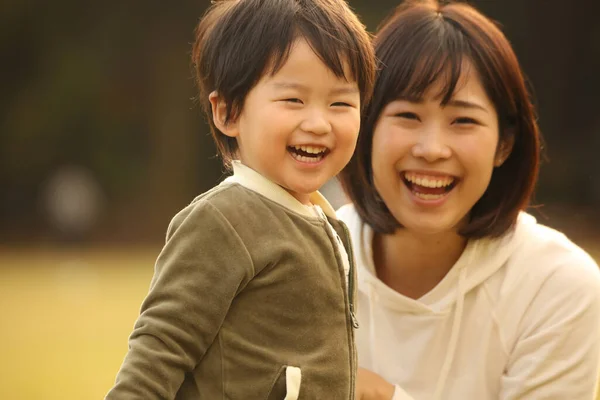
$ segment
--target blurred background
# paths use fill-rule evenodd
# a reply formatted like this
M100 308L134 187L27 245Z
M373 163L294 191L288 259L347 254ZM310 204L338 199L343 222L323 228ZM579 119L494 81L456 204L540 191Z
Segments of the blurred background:
M161 248L169 219L195 196L216 184L225 176L197 101L189 60L194 27L210 2L206 0L101 2L5 0L0 15L1 92L0 101L0 306L5 318L0 334L0 399L101 399L111 386L127 348L127 339L152 276L154 260ZM600 116L597 98L600 91L600 28L590 0L567 2L557 0L475 0L470 2L501 23L519 58L533 88L541 127L546 140L546 154L533 212L543 223L563 230L600 261L600 180L594 174L600 172ZM349 1L371 31L398 1ZM344 201L333 181L323 191L338 206Z

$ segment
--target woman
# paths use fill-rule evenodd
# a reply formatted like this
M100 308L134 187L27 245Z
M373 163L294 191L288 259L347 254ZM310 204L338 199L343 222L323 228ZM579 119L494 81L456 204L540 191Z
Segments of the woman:
M429 2L403 4L385 21L375 37L376 52L381 64L373 99L367 109L354 158L342 175L342 183L353 204L339 209L353 239L359 279L357 343L360 369L356 398L380 399L593 399L600 362L600 272L591 257L557 231L541 225L523 211L528 204L538 173L540 139L533 109L519 64L506 38L492 22L467 4L440 4Z

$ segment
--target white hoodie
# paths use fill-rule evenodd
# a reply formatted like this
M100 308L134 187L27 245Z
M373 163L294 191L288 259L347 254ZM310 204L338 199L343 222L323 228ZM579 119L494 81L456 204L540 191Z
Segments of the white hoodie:
M347 205L338 210L338 216L348 225L353 243L358 275L357 317L360 325L356 336L360 366L378 374L388 381L397 385L394 400L407 399L423 400L436 399L465 400L532 399L591 400L595 398L595 390L600 361L600 271L590 256L557 231L538 224L532 216L522 213L513 232L499 239L486 239L470 241L459 260L437 286L417 301L393 291L375 276L372 252L373 231L361 221L353 206Z

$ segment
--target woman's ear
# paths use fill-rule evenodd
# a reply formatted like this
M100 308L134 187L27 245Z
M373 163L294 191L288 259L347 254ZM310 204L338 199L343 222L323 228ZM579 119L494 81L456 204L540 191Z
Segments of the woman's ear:
M505 138L501 140L497 149L494 164L495 167L500 167L506 160L510 155L513 149L514 144L515 140L515 136L514 133L509 133Z
M209 94L209 100L211 104L212 114L214 125L225 135L231 137L237 137L239 133L237 125L234 121L231 120L227 121L227 106L225 102L219 95L215 90Z

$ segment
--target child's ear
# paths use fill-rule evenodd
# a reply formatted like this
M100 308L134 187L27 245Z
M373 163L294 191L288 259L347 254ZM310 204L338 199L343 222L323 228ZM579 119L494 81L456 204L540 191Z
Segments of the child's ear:
M212 113L213 121L215 125L221 132L227 136L232 137L237 137L239 132L238 131L236 123L230 119L229 121L226 120L227 112L227 107L225 102L219 95L215 90L209 94L209 100L211 104Z
M500 167L506 160L510 155L513 149L514 144L515 140L515 136L514 133L509 133L505 138L500 141L496 154L494 162L494 167Z

